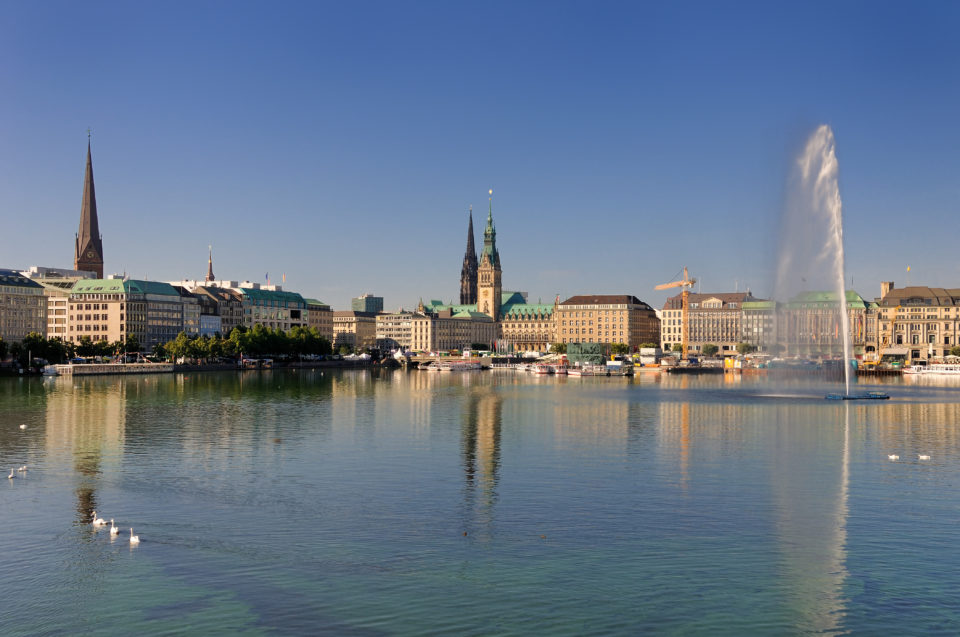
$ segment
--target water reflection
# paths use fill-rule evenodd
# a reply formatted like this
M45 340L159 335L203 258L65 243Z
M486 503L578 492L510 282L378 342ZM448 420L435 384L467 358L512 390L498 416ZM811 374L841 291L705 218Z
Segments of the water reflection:
M494 508L497 498L497 485L499 477L503 398L493 389L488 387L470 390L464 401L461 429L461 443L465 481L464 488L464 528L483 539L490 539L493 533L494 519Z

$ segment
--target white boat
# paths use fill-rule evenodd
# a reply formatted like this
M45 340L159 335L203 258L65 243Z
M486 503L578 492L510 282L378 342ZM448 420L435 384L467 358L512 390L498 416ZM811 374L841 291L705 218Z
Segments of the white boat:
M472 371L482 369L481 363L477 361L444 361L437 364L437 369L442 372Z
M933 363L928 365L918 366L911 366L904 369L902 373L912 375L937 375L960 376L960 364L952 363Z
M532 371L534 374L543 375L550 374L554 373L554 369L550 365L544 364L537 364L533 366Z
M56 365L46 365L43 369L43 376L58 376L59 372Z

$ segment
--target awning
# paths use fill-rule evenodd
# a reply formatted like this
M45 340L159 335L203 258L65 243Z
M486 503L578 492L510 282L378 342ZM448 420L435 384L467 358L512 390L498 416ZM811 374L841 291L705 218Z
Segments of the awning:
M909 352L909 348L903 347L889 347L882 350L882 355L892 355L907 356Z

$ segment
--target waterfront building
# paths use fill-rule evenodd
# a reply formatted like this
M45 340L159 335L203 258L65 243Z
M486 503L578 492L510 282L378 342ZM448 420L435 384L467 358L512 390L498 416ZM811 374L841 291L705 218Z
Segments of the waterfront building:
M482 344L486 347L492 344L497 334L497 325L487 313L467 310L455 311L449 308L433 312L427 312L422 304L411 318L411 349L415 351L444 351L469 349L475 344Z
M688 293L687 319L688 323L687 335L688 351L690 355L701 355L705 345L710 344L716 345L720 355L736 352L736 347L743 337L743 304L760 302L749 291L742 293ZM660 342L664 351L669 351L673 345L682 342L683 324L682 295L678 294L667 299L662 311L663 319ZM758 316L755 309L750 317Z
M461 271L460 288L460 304L464 305L477 304L478 263L474 241L474 233L472 217L472 205L469 214L467 242L463 264Z
M368 312L351 311L333 311L333 347L337 348L344 345L350 346L355 350L362 350L376 346L376 314Z
M45 336L49 339L58 338L63 341L67 341L67 324L68 302L70 292L75 283L82 279L96 278L96 274L91 272L57 268L31 266L28 270L20 272L22 275L43 286L47 301L47 322Z
M777 343L777 312L778 304L771 300L755 300L751 301L744 301L741 305L742 312L740 341L755 346L759 352L773 352Z
M333 313L329 305L318 300L306 298L305 300L307 309L307 321L308 327L316 329L320 336L325 338L332 343L333 341Z
M843 356L842 328L838 311L838 294L833 291L806 291L777 306L777 340L787 355L816 356ZM859 359L875 350L875 340L876 328L876 304L865 301L858 293L852 290L846 290L846 305L850 326L850 339L852 354Z
M502 294L498 337L498 350L511 350L515 352L524 352L528 351L547 352L556 340L554 317L556 305L539 303L533 304L528 303L525 293L515 292L507 292Z
M149 351L153 346L174 340L183 327L184 304L181 296L173 286L163 282L114 278L110 279L87 279L78 281L71 290L68 311L68 341L78 343L85 337L95 342L102 341L111 342L125 340L128 334L133 335L144 349Z
M182 286L172 286L180 296L181 302L183 305L183 321L182 330L187 336L193 337L202 335L201 324L201 306L198 297Z
M210 330L214 330L213 334L219 333L224 337L228 336L233 329L244 324L244 308L242 295L230 288L210 286L196 286L191 289L200 304L201 335L206 334L210 335Z
M368 293L352 299L351 304L351 309L356 312L373 313L378 313L383 311L383 297L375 296Z
M97 278L103 278L103 255L102 238L100 234L96 202L92 164L90 143L88 138L88 146L79 229L75 239L74 270L95 272Z
M0 339L8 343L22 341L27 334L34 332L41 334L46 332L48 320L47 309L48 305L44 287L14 270L0 268Z
M622 343L628 345L632 352L645 343L656 343L660 341L660 321L651 307L633 295L577 295L557 304L554 314L555 341L561 343L602 343L607 344Z
M249 328L258 325L280 330L287 331L294 327L307 326L306 311L306 302L300 294L284 291L277 286L257 287L241 287L235 289L243 297L244 325Z
M951 349L960 343L960 289L933 288L924 286L912 286L896 289L893 282L882 282L881 287L881 297L877 300L878 312L878 358L888 355L903 356L909 364L947 356Z
M405 311L401 309L397 312L381 313L376 316L376 339L377 347L384 351L388 351L396 349L403 351L411 350L412 344L412 323L415 313L411 311Z
M477 310L491 316L494 322L498 322L501 316L502 294L502 273L499 253L496 246L496 232L492 217L492 189L487 222L484 233L484 242L477 272Z

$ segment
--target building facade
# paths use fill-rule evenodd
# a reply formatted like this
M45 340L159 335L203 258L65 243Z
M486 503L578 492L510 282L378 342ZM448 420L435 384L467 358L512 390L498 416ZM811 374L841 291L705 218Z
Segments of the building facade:
M63 341L67 341L67 324L68 302L70 292L75 283L80 280L93 278L97 276L92 272L55 268L33 266L20 274L43 286L47 301L47 315L46 338L50 339L57 338Z
M125 340L128 334L133 335L143 349L149 350L156 345L174 340L183 329L183 302L180 294L169 284L155 281L112 279L90 279L78 281L70 292L68 312L68 341L75 343L81 342L85 337L94 342L101 341L112 342Z
M376 345L383 351L397 350L406 351L412 349L412 321L417 313L401 310L397 312L383 313L376 315Z
M607 344L624 343L634 352L642 343L660 343L660 321L652 308L632 295L577 295L559 303L554 313L555 341L561 343L603 343Z
M46 332L48 320L48 303L43 286L14 270L0 269L0 339L8 343L21 341L32 332L42 334Z
M375 296L368 293L352 299L351 304L351 309L356 312L375 313L383 312L383 297Z
M307 310L307 321L309 327L317 330L320 335L332 343L333 341L333 313L330 306L327 304L315 299L305 299Z
M201 334L207 334L211 328L226 338L233 329L244 324L244 308L242 295L234 290L227 288L208 286L197 286L192 288L192 292L197 299L200 305Z
M430 352L470 349L474 344L492 344L497 335L497 325L488 314L474 311L464 311L456 312L446 309L435 313L417 312L411 318L411 350Z
M688 294L687 319L689 323L687 334L689 355L702 355L703 347L708 344L717 345L719 354L735 353L737 345L742 340L744 331L743 318L743 303L753 303L762 300L753 298L750 292L736 293ZM662 310L663 322L661 326L661 346L664 351L669 351L674 345L682 342L683 319L682 304L682 294L668 298Z
M333 311L333 345L335 349L345 345L349 346L356 350L361 350L376 346L376 314L364 312L351 311Z
M893 282L882 282L881 295L877 302L878 322L878 358L888 355L901 355L909 364L943 358L949 354L951 349L960 343L960 289L933 288L922 286L912 286L896 289Z
M246 327L251 328L256 325L262 325L269 328L287 331L294 327L307 326L306 309L306 302L300 294L283 291L275 286L270 286L270 289L260 287L256 288L244 287L237 289L243 299L244 323Z
M484 243L478 266L477 285L477 310L491 316L494 322L499 322L502 298L502 273L500 259L496 244L496 231L492 219L492 196L491 196L487 222L484 233Z

